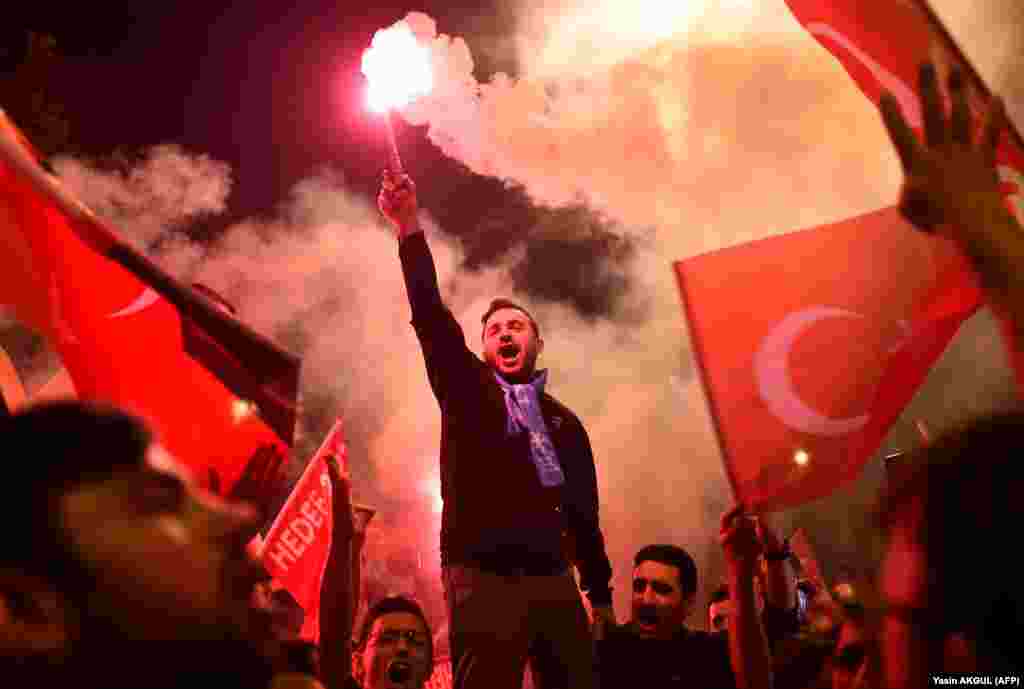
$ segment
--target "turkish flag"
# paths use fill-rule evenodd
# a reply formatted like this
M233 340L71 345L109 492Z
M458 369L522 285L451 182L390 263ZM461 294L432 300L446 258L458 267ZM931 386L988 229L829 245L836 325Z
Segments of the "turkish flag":
M965 263L948 242L919 233L903 221L894 207L844 221L704 254L675 264L693 345L734 492L749 507L767 510L780 509L826 496L857 476L963 321L978 309L982 297Z
M213 470L226 491L231 490L250 458L269 449L284 457L293 439L299 360L252 331L204 297L180 285L129 246L40 166L12 123L0 115L0 273L0 303L11 306L19 320L43 334L60 355L80 399L106 402L140 415L153 426L165 446L205 482Z
M305 612L301 638L317 642L319 633L319 606L322 578L331 545L333 519L331 484L326 462L328 456L336 458L343 474L347 472L348 461L341 420L338 419L319 449L311 460L272 524L265 539L261 557L268 572L280 582L297 600Z
M865 2L861 0L785 0L791 11L808 32L836 57L864 94L876 105L883 91L888 91L896 98L909 124L920 133L923 127L922 110L917 96L918 66L927 60L935 63L942 74L957 66L965 75L969 103L976 126L980 125L981 119L991 100L990 90L956 44L927 3L922 0L896 0L889 2ZM998 169L1007 203L1020 221L1024 221L1024 141L1011 123L999 146L997 158ZM1019 388L1024 392L1024 353L1015 351L1013 327L1006 314L998 313Z

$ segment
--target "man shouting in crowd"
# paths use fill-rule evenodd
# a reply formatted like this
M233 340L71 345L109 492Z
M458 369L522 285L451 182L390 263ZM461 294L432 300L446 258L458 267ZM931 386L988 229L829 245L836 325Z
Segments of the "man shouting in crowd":
M398 233L400 256L415 330L423 350L429 381L442 411L440 464L444 505L441 536L443 576L450 617L450 645L456 688L519 689L527 657L543 689L587 689L595 685L593 645L562 534L571 535L573 557L596 617L613 621L610 584L611 570L599 526L596 474L588 435L577 416L544 391L548 372L535 370L543 344L537 323L525 308L509 300L495 299L482 317L483 362L469 350L459 323L442 301L432 255L417 221L417 199L409 177L386 173L377 204Z

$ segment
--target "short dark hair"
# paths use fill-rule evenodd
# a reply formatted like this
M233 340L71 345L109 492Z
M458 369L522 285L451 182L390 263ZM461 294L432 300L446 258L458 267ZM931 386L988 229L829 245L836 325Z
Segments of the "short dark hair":
M52 579L60 575L67 563L59 561L67 556L56 504L59 497L77 485L102 481L118 470L139 467L153 438L145 424L137 418L110 407L73 401L61 401L38 405L0 420L0 437L6 447L17 448L23 457L5 464L5 484L8 488L0 501L0 522L24 524L27 528L11 529L0 552L0 565L12 565Z
M429 623L420 605L415 601L407 597L398 595L386 597L381 599L371 606L367 613L361 629L356 647L359 651L365 649L368 638L377 619L384 615L394 613L406 613L414 615L421 620L427 631L428 643L428 654L429 666L433 667L433 638Z
M526 316L534 330L536 336L540 338L539 328L535 320L526 308L515 302L506 298L500 297L492 300L488 308L481 318L482 329L481 336L483 338L483 328L492 314L501 309L508 308L519 310Z
M634 567L638 566L645 561L653 561L675 567L678 571L681 590L685 596L696 592L698 583L698 577L696 565L692 557L681 547L669 544L653 544L644 547L637 553L634 559Z

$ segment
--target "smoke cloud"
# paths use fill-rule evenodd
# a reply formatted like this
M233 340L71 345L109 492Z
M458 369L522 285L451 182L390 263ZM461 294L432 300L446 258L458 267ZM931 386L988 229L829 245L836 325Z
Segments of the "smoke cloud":
M427 15L411 14L407 21L430 47L437 79L433 95L403 111L440 149L478 174L503 179L544 208L577 209L590 220L524 228L531 241L481 268L467 270L462 246L422 213L446 300L463 326L470 347L479 351L479 317L492 296L519 299L537 316L547 343L541 364L551 369L551 392L579 414L589 431L597 460L604 529L615 568L618 616L626 616L631 555L646 542L673 542L685 545L699 562L705 594L722 574L717 521L731 501L689 347L670 261L735 243L832 221L893 203L901 175L876 113L833 60L786 14L781 2L680 3L681 9L663 10L654 1L643 11L606 0L566 2L523 4L517 16L518 75L476 80L468 41L442 34ZM179 279L205 283L235 304L242 319L303 356L302 405L295 474L338 414L345 417L357 498L386 511L422 514L421 550L428 570L435 571L438 517L434 511L440 419L412 328L393 234L380 219L372 200L349 190L340 172L327 170L296 185L275 216L236 224L211 245L190 240L189 226L223 209L233 174L224 164L172 147L158 147L130 166L112 170L77 161L58 161L57 170L84 201L128 233ZM892 434L890 448L913 445L912 418L927 418L937 427L1006 399L1005 365L989 319L971 321ZM850 492L777 519L780 526L806 524L825 566L851 558L871 563L871 535L854 529L882 478L876 466ZM553 251L591 245L602 257L589 272L550 260ZM565 291L594 296L593 304L557 298ZM608 243L595 242L594 224L607 230Z
M576 314L552 309L547 314L568 337L548 344L546 358L556 373L556 393L582 414L591 431L599 464L606 533L615 562L619 608L625 606L630 557L641 544L664 540L685 544L700 561L707 593L721 572L716 520L731 501L692 362L670 268L671 261L745 241L848 217L894 203L901 174L878 115L837 63L791 18L783 2L633 3L566 0L560 3L522 2L517 19L518 71L477 80L468 41L444 34L430 17L413 12L404 19L432 52L435 89L401 113L412 124L425 126L428 138L446 154L481 175L502 179L541 206L559 209L584 205L637 250L610 262L629 289L627 298L610 303L604 319L581 328ZM936 427L1005 403L1010 386L991 320L983 314L969 323L890 437L890 448L913 446L912 419L930 419ZM870 507L883 475L874 466L860 483L837 497L776 518L780 526L807 525L829 574L870 571L878 550L878 533L854 526ZM1008 5L971 20L972 48L987 54L993 86L1013 101L1006 62L1022 36L1004 31L994 50L976 39L1010 10ZM559 236L570 243L584 239L570 223ZM984 376L966 376L983 359Z

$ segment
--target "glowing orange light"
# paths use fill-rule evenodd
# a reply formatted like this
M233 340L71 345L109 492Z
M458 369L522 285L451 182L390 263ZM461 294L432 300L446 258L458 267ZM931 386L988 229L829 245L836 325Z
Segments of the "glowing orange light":
M237 399L233 401L231 410L233 421L237 424L242 422L248 418L256 412L256 405L248 400Z
M410 28L405 22L399 22L391 27L376 32L368 49L363 54L361 70L369 81L368 107L375 112L384 112L390 108L399 108L430 92L433 85L430 56L428 50L417 41Z
M805 466L809 463L810 459L809 453L804 450L800 449L794 453L794 461L797 465L801 466Z
M423 492L429 500L433 512L439 514L443 511L443 499L440 492L440 482L438 478L434 477L425 479L421 485Z

